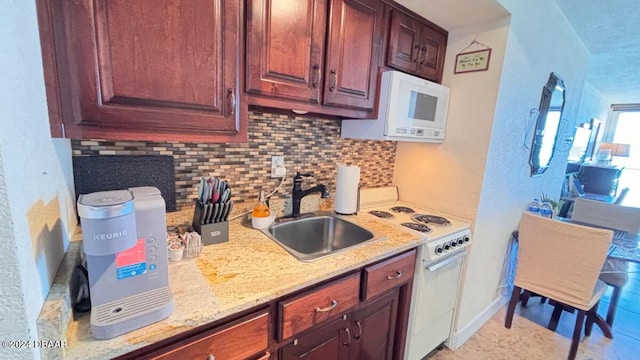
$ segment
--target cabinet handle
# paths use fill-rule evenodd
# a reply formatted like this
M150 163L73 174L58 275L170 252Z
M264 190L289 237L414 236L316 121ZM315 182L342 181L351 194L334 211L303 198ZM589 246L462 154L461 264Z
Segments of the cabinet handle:
M335 89L337 79L336 70L334 69L333 68L330 72L330 85L329 89L332 93Z
M258 360L268 360L270 357L270 353L268 350L264 355L257 359Z
M388 281L389 280L393 280L398 279L402 276L402 272L400 271L396 271L396 275L389 275L386 277Z
M315 88L317 88L319 84L321 79L321 75L320 68L319 64L315 64L313 65L314 77L312 83L312 87Z
M348 328L346 328L344 329L347 335L347 342L343 342L344 347L345 346L348 346L351 342L351 336L350 329Z
M427 49L426 47L422 47L421 50L422 51L424 51L424 59L420 61L420 64L423 65L426 63L427 59L427 54L428 56Z
M358 331L357 335L355 334L354 333L354 338L355 340L359 340L361 338L362 332L362 327L360 321L357 321L355 322L358 329Z
M419 59L421 51L421 48L419 44L417 44L414 46L414 50L418 50L417 55L417 56L411 61L415 63Z
M228 109L227 111L228 115L233 115L235 114L236 100L235 92L233 88L228 88L227 91Z
M329 307L323 308L316 307L315 312L327 312L333 310L338 304L339 303L335 300L333 300L332 299L331 304Z
M213 354L209 354L211 355L208 355L207 360L215 360L215 356Z

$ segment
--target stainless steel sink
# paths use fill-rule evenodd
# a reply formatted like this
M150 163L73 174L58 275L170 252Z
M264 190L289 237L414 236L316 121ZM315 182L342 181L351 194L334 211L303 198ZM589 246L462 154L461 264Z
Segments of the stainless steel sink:
M302 261L312 261L358 245L382 239L385 237L377 234L337 216L327 212L318 212L308 217L276 223L268 228L261 231L298 259Z

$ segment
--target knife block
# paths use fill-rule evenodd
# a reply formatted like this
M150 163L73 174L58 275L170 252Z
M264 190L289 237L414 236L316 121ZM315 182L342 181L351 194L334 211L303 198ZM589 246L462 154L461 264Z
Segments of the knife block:
M229 240L229 221L207 224L201 224L203 208L200 206L198 201L196 201L192 225L196 232L201 235L201 242L203 246L226 242Z

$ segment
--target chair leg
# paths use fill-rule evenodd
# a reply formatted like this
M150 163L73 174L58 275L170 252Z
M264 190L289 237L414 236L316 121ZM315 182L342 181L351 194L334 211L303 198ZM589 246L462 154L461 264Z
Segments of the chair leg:
M506 317L505 322L505 328L510 329L511 327L515 309L517 303L520 297L521 288L517 286L514 286L510 300L508 305Z
M620 297L621 287L615 286L613 286L613 291L607 313L606 321L609 326L612 327L615 316L616 311Z
M557 328L559 320L562 314L564 306L560 303L555 303L555 307L554 309L547 328L550 330L555 332Z
M594 307L587 312L585 326L585 336L590 336L597 315L597 311L599 304L599 302L594 305Z
M579 310L577 316L571 344L569 353L568 360L573 360L576 358L577 352L581 337L583 325L585 321L585 310Z
M521 306L526 308L529 300L531 296L531 292L527 290L525 290L520 297L521 301Z

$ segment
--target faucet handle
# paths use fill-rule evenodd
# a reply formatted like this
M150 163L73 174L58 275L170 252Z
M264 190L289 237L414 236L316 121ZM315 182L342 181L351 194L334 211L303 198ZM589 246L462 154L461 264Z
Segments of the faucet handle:
M301 181L302 177L313 177L313 175L309 173L304 173L296 172L296 175L294 179L298 180L299 178Z

